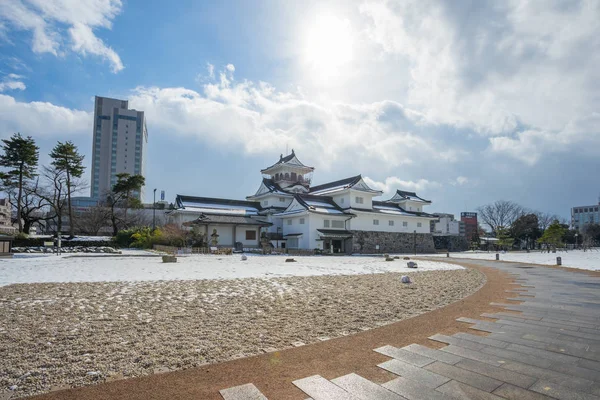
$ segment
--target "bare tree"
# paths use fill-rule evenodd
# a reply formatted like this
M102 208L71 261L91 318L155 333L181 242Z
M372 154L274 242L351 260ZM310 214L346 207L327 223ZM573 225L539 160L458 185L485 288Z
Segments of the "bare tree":
M511 201L501 200L496 201L496 202L479 207L477 210L482 221L496 234L499 227L509 228L516 219L525 214L527 210L518 204Z
M102 205L98 205L90 208L79 215L74 219L75 227L79 232L90 235L97 236L102 229L103 228L110 228L111 224L110 219L110 209Z
M555 214L537 211L535 213L538 218L538 220L539 228L543 231L545 231L549 225L556 220L557 220L561 219Z
M33 226L37 225L41 228L42 223L54 218L54 214L49 212L51 209L50 204L46 198L41 195L41 189L38 177L36 179L25 182L22 188L21 197L20 218L17 216L21 221L24 233L28 234ZM10 204L16 204L17 194L16 190L11 189L7 191Z

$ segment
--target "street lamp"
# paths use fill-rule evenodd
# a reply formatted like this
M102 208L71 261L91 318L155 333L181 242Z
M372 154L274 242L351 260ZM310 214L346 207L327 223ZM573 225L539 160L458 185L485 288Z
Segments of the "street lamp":
M156 193L157 189L155 188L153 191L153 232L156 228Z
M574 235L576 240L575 249L577 249L578 245L578 233L574 233L576 234Z

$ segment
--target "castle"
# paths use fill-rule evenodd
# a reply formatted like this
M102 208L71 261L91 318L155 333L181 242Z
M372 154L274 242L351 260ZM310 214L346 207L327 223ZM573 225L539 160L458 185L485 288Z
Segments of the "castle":
M430 233L430 222L437 218L423 211L423 207L432 203L413 192L397 190L393 197L384 201L373 200L384 193L368 186L360 175L316 186L311 186L314 168L303 164L292 150L291 154L283 156L274 164L262 170L262 181L256 193L243 200L223 199L180 195L176 196L176 209L169 214L170 221L185 226L199 225L208 236L216 230L220 246L235 247L236 243L243 247L259 247L261 235L264 231L274 248L300 249L317 249L330 253L357 253L433 251L433 241Z

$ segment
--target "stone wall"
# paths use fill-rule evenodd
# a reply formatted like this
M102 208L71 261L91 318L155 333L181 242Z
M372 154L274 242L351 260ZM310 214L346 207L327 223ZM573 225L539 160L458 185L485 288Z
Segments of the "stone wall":
M446 250L452 252L465 251L469 249L469 244L465 236L451 235L445 235L443 236L433 236L434 245L436 250Z
M348 240L346 248L349 253L363 253L367 254L380 253L413 253L415 250L415 240L416 242L416 253L435 253L433 235L429 233L411 233L389 232L365 231L352 231L354 237ZM376 245L379 245L379 249L376 249Z

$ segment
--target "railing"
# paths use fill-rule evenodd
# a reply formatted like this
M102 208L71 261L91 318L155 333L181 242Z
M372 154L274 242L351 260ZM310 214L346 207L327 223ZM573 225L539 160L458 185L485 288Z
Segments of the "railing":
M233 250L232 248L224 247L219 248L203 247L180 247L160 245L154 245L153 248L155 250L164 252L175 255L207 254L216 254L227 255L232 254Z

